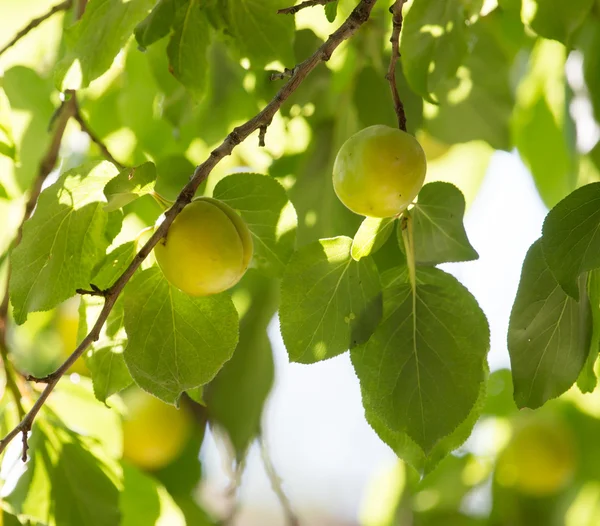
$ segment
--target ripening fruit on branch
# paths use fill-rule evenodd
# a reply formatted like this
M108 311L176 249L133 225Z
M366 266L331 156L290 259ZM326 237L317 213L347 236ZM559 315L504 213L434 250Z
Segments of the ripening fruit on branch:
M123 399L127 410L123 423L123 457L142 469L149 470L157 470L167 465L178 457L183 450L190 436L192 429L192 416L182 408L178 409L161 401L139 389L132 389L124 394Z
M156 259L165 276L170 283L189 295L196 296L204 296L218 293L228 289L234 285L241 279L248 267L253 253L253 245L250 232L244 221L234 210L224 203L211 198L201 197L186 206L171 224L166 238L157 244L154 250Z
M345 206L355 213L366 216L383 218L396 216L405 210L417 195L423 184L426 172L426 160L424 152L417 140L411 135L401 130L382 125L376 125L361 130L346 141L339 150L333 167L333 183L336 194Z
M500 485L514 488L522 493L537 497L542 497L552 495L565 488L574 475L576 464L576 457L574 441L569 428L556 421L550 421L530 420L517 427L512 438L503 452L499 455L496 471L496 478Z

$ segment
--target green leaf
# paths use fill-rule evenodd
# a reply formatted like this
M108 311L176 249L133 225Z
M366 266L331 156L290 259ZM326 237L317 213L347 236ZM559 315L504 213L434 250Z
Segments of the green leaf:
M104 209L105 202L102 188L118 172L111 163L104 162L90 162L64 173L57 182L42 192L33 216L24 225L22 242L14 249L11 258L13 269L10 281L10 294L16 322L22 324L27 318L28 313L52 308L75 294L76 289L88 287L93 269L102 259L109 244L105 231L109 223L109 215Z
M0 154L4 155L14 160L17 159L15 142L12 131L11 114L10 102L9 101L0 82Z
M578 387L582 393L590 393L594 391L597 385L597 378L595 370L595 365L599 355L600 349L600 271L596 270L589 272L588 277L587 292L590 305L592 320L592 331L587 359L577 379L577 383Z
M589 17L578 35L578 48L583 54L583 70L586 86L589 92L590 98L593 108L596 122L600 122L600 20L596 17ZM599 153L596 158L600 160L600 145L595 148ZM600 161L597 161L597 165L600 166Z
M425 185L419 193L417 203L412 211L415 252L415 259L418 264L427 265L435 265L446 262L475 261L479 256L470 243L464 228L463 221L465 209L465 200L461 191L452 184L444 182L433 182ZM401 241L400 223L398 229L398 236Z
M411 88L429 102L436 102L431 95L436 89L439 83L454 76L468 51L464 9L460 0L448 0L441 2L434 0L421 0L413 3L404 18L400 42L403 70Z
M352 258L357 261L376 252L380 249L390 236L393 230L395 218L373 218L367 217L362 222L353 240L351 251Z
M68 48L65 55L55 68L55 81L59 90L86 88L92 81L108 70L119 52L130 38L137 23L141 21L154 5L155 0L130 0L126 3L119 0L90 0L81 19L65 31L65 40Z
M123 327L124 309L122 296L116 302L111 311L97 341L93 342L84 355L85 362L91 373L95 396L100 401L106 403L107 398L131 385L133 381L124 360L124 351L127 341L127 336ZM102 289L108 288L132 260L135 254L135 243L131 242L118 247L109 254L103 264L93 278L92 282ZM95 323L104 305L104 299L100 297L85 296L81 298L78 340L82 340Z
M367 413L371 412L393 433L404 433L421 448L429 456L438 441L453 432L468 416L476 402L485 376L485 361L489 346L489 330L486 318L472 295L453 277L437 269L417 269L417 284L415 293L410 286L406 267L400 267L385 272L382 277L384 288L384 312L382 321L367 343L351 350L351 358L361 385L363 404Z
M588 355L590 347L591 325L589 304L585 292L579 303L563 291L549 269L543 254L542 244L539 239L531 246L524 261L520 284L510 318L508 333L508 343L514 387L514 398L519 407L538 408L550 399L558 396L570 388L577 379ZM583 286L586 280L582 277L581 281Z
M174 32L171 37L167 50L169 60L170 70L177 79L198 99L202 98L206 89L208 74L208 64L207 53L210 40L210 27L201 0L189 0L186 6L178 9L174 23Z
M226 0L227 30L234 38L242 56L248 57L255 68L262 68L270 62L278 60L289 67L295 63L293 48L294 34L294 17L277 15L278 9L289 6L288 0Z
M232 355L238 340L238 316L229 295L224 294L202 297L191 297L169 284L158 268L154 267L137 274L125 289L125 324L128 340L124 355L127 366L133 378L140 387L168 403L176 404L181 394L185 391L209 382Z
M350 348L367 340L379 321L381 314L381 290L377 270L371 258L364 258L357 262L350 257L352 238L342 237L320 240L302 248L292 256L282 280L281 299L279 314L283 339L292 362L311 363L337 356Z
M178 16L178 12L187 7L189 0L160 0L146 18L136 26L134 31L135 37L140 47L144 49L152 44L168 35L174 23Z
M453 78L440 85L437 93L441 103L437 107L425 105L424 112L427 118L425 122L425 129L434 136L449 144L461 143L476 140L484 140L497 149L511 150L512 146L508 124L514 108L514 68L515 62L529 45L528 39L525 35L518 13L511 13L497 9L485 17L481 17L468 29L472 36L472 49Z
M267 328L276 310L278 301L278 290L277 283L255 274L245 277L246 289L237 289L251 296L251 303L240 324L240 339L232 359L227 363L212 382L207 386L205 398L210 420L226 431L236 452L238 460L242 460L251 442L260 432L264 404L272 388L274 377L274 366L271 346L267 332Z
M564 44L568 44L572 35L581 25L589 14L595 0L574 0L567 2L560 0L523 0L522 15L524 23L528 25L539 35L545 38L557 40Z
M324 8L327 20L332 24L335 20L337 16L338 4L338 0L335 0L325 5Z
M29 460L24 469L18 460L10 467L22 446L15 440L3 460L2 471L11 490L2 498L15 513L44 524L103 526L109 524L120 524L121 515L118 508L120 468L114 461L104 455L93 439L75 434L62 426L61 421L49 422L37 417L29 439Z
M118 176L109 181L104 190L104 194L108 202L105 206L105 210L109 212L121 208L142 196L149 194L153 191L157 176L155 165L150 161L139 166L131 168L126 168L120 172Z
M464 443L470 435L474 426L481 414L486 402L486 381L481 381L479 388L479 393L475 403L465 420L461 422L451 434L440 439L428 454L404 432L394 431L386 426L384 421L375 411L365 408L365 417L367 421L382 440L401 458L413 467L422 475L426 475L432 472L443 459L452 451L456 449Z
M9 199L9 196L6 190L2 184L0 182L0 199Z
M53 411L68 428L93 440L101 446L102 450L112 458L121 458L123 446L122 431L122 423L119 406L115 403L111 408L99 403L94 394L90 380L83 376L72 380L67 376L57 386L47 403L47 407Z
M593 183L577 189L557 204L548 214L544 222L542 239L543 251L547 264L556 279L565 292L575 299L579 299L579 293L577 280L582 273L600 267L600 210L598 206L600 199L600 183Z
M517 105L514 112L512 126L513 138L520 155L532 174L539 192L546 205L550 208L575 188L577 181L577 171L574 127L569 113L568 102L565 97L566 89L565 67L566 53L564 46L555 42L539 39L531 55L528 72L519 85L517 92Z
M214 189L213 197L224 202L239 212L250 229L254 243L254 260L259 268L273 271L275 275L280 276L283 272L293 252L296 236L297 218L295 210L284 188L273 178L259 174L237 173L229 176L221 180Z
M13 133L16 143L16 148L19 154L19 162L12 166L15 181L23 192L28 190L38 173L40 163L46 152L51 139L51 135L48 130L48 125L55 110L51 100L52 86L49 80L40 76L37 72L22 66L15 66L5 72L2 80L2 84L11 106L12 114Z
M152 525L185 526L186 522L182 512L175 503L167 491L156 479L126 463L123 463L123 490L120 494L119 504L123 516L120 526L136 526L144 524Z

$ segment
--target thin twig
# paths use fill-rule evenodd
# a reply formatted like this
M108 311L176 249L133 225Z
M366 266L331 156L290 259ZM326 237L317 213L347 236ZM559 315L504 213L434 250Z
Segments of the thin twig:
M75 90L67 90L65 94L73 99L75 110L73 117L79 125L82 131L88 135L91 141L97 145L106 159L112 163L120 170L125 169L125 166L116 160L102 141L90 128L83 117L77 100Z
M262 435L259 438L261 454L266 473L273 489L283 509L287 522L289 526L299 526L300 522L293 509L290 501L283 488L281 478L278 474L274 466L265 441Z
M278 10L278 14L295 14L301 10L310 7L318 5L325 5L333 2L338 0L305 0L305 1L295 6L290 7L281 9Z
M393 28L390 40L392 47L392 52L389 67L386 78L389 82L399 127L401 130L406 131L406 116L403 104L400 98L396 82L396 64L400 58L399 43L399 38L402 27L403 20L402 9L406 0L396 0L389 10L392 15Z
M8 42L5 46L0 49L0 55L1 55L10 48L31 31L47 19L58 12L68 10L72 4L72 0L67 0L51 8L48 12L41 16L30 21L30 23L16 34L11 41Z
M90 284L90 289L92 290L80 289L76 289L76 293L82 295L86 295L104 297L108 294L108 290L104 290L99 288L93 284Z
M18 433L25 434L31 429L34 419L61 378L90 345L99 338L100 332L121 292L153 248L166 234L174 219L193 198L198 188L220 161L231 154L234 148L254 132L271 121L273 117L283 104L300 85L310 72L320 63L329 59L333 51L344 41L352 36L368 19L376 0L361 0L348 18L319 48L314 54L299 65L296 73L280 90L261 112L244 124L234 129L217 148L213 150L207 159L195 169L190 181L182 190L174 204L166 213L163 221L136 255L128 267L108 290L103 307L92 329L62 365L48 377L48 383L30 410L17 426L10 431L0 442L0 454Z

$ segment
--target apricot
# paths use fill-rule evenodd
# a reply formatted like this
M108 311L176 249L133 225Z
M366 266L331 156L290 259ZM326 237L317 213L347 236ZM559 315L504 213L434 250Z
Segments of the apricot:
M154 250L156 259L166 278L170 283L189 295L196 296L204 296L218 293L228 289L234 285L241 279L248 267L253 253L253 245L250 232L244 221L231 207L220 201L210 198L202 197L195 200L183 209L170 226L166 238L157 244Z
M333 181L334 189L338 197L345 206L355 213L366 216L384 218L399 215L415 199L424 182L426 171L426 160L424 152L417 140L411 135L401 130L382 125L375 125L364 129L349 138L341 147L335 160L333 171Z
M192 417L183 408L179 409L163 402L139 389L135 388L124 393L123 398L127 410L123 422L123 457L144 470L157 470L169 464L181 454L190 436L192 429Z
M542 497L554 494L565 488L573 476L576 466L575 444L570 430L560 422L552 421L534 421L530 420L517 427L511 440L499 457L496 472L496 478L501 485L514 488L522 493L537 497Z

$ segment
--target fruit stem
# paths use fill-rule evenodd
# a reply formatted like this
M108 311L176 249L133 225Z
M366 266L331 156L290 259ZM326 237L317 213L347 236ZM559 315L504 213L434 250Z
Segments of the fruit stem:
M174 203L174 201L169 200L162 196L158 193L154 191L151 191L150 194L164 211L166 211L170 208L171 208Z
M412 217L407 209L403 214L401 220L401 227L402 237L406 255L410 281L414 293L416 290L416 269L414 248L413 225Z

